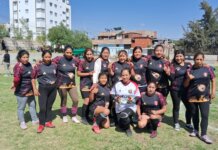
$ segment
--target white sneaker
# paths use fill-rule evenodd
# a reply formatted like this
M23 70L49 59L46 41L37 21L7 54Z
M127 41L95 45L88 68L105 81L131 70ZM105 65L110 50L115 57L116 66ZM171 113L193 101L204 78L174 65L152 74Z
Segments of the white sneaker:
M67 116L63 116L63 122L66 123L68 122L68 120Z
M32 125L38 125L39 124L39 120L35 120L37 121L32 121Z
M180 131L180 124L178 123L175 124L175 129L176 131Z
M26 123L25 122L21 122L20 124L20 128L24 130L27 129Z
M73 118L72 116L72 122L76 123L80 123L80 122L75 115Z

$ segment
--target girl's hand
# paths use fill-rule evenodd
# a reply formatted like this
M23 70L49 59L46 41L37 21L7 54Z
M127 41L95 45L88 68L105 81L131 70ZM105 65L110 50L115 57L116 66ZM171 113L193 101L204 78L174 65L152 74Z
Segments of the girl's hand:
M163 68L166 74L169 75L170 75L170 67L165 65L164 63L164 68Z
M99 84L95 83L91 86L90 91L91 91L95 88L99 87L98 86L98 85Z
M92 71L88 73L90 74L88 75L92 76L93 76L93 75L95 71Z
M211 94L211 99L214 99L216 95L215 93L217 93L213 91Z
M13 84L11 87L12 92L13 91L17 90L16 89L16 88Z
M40 94L38 90L36 89L33 90L35 96L40 96Z
M108 69L112 69L112 64L114 63L109 63L108 68Z
M142 115L138 115L138 120L141 121L142 117Z
M194 78L195 77L191 74L189 73L191 72L187 72L187 77L189 80L193 80Z

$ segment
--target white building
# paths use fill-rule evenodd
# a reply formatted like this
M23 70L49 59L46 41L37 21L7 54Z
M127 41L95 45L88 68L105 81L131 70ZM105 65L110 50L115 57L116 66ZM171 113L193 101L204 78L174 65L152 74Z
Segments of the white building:
M65 26L71 29L71 8L69 0L10 0L10 25L11 29L10 36L14 38L14 29L22 29L23 32L26 33L23 26L22 21L26 22L27 27L33 33L33 37L34 39L39 35L43 33L49 34L48 33L50 28L51 28L58 25L62 22Z

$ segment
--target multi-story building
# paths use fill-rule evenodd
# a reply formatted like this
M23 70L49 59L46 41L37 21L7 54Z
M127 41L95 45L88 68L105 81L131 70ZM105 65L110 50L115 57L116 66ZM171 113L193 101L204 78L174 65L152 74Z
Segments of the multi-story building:
M157 32L153 31L138 30L134 31L114 30L116 31L112 31L102 32L98 35L97 39L93 39L92 41L93 47L95 50L100 51L102 47L109 47L112 55L116 55L117 52L122 49L129 50L135 47L136 46L140 46L144 49L151 47L153 45L152 40L153 42L153 39L157 38Z
M71 8L69 0L10 0L10 25L11 31L9 36L14 37L14 31L17 29L22 30L26 35L25 30L26 28L33 33L33 38L35 38L39 35L43 33L49 34L48 33L49 29L62 23L71 30Z

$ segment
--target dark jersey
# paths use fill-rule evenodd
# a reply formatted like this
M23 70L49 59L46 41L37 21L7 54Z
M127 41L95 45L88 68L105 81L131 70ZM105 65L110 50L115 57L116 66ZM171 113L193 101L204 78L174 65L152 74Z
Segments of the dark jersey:
M17 63L14 67L13 69L14 73L14 85L16 89L15 90L15 95L20 96L24 96L30 92L32 91L32 82L31 84L32 76L31 78L32 70L32 65L30 63L26 64L25 65L21 63Z
M151 112L151 110L160 110L165 104L166 106L166 102L165 99L161 93L157 92L155 92L152 96L148 96L146 93L142 93L141 95L141 99L139 100L137 104L139 105L141 109L141 113L145 113L149 115Z
M170 66L170 76L169 78L171 82L171 85L170 86L172 90L178 91L184 89L184 88L183 84L186 76L187 69L191 68L191 63L186 63L185 61L184 66L182 66L176 63L171 63Z
M163 88L168 87L169 83L168 82L168 77L165 72L164 69L164 65L169 66L170 63L166 60L160 58L154 57L156 56L151 56L150 58L149 56L147 63L148 63L147 72L147 76L146 74L147 80L147 82L155 82L157 84L158 88Z
M109 61L107 60L102 60L101 67L101 72L103 72L108 73L108 69Z
M3 62L7 63L10 63L10 55L8 54L4 54L3 61Z
M210 80L214 79L215 77L214 71L213 71L211 67L201 66L203 67L197 67L193 66L194 67L190 67L192 68L188 70L189 73L194 76L194 79L191 80L188 89L188 97L189 99L193 97L194 97L198 100L203 97L206 97L204 98L209 99L210 93Z
M126 62L122 63L118 61L116 63L115 61L112 65L112 70L114 73L114 75L112 77L112 82L114 86L118 81L120 81L121 75L121 73L122 69L126 68L130 69L130 65Z
M79 63L79 59L75 57L70 58L72 59L67 59L66 57L62 56L59 56L55 57L52 61L57 65L58 77L58 83L59 87L60 85L75 84L73 85L77 84L75 82L75 75L76 67L78 67Z
M52 85L57 85L55 84L57 80L57 65L53 63L49 64L46 64L42 63L40 64L35 66L32 74L32 78L36 79L37 78L39 85L43 85L44 86L49 85L47 86Z
M98 91L95 95L94 98L94 101L90 104L93 105L98 105L105 106L106 103L109 102L110 98L110 89L106 86L104 86L98 85Z
M79 71L83 73L88 73L93 71L94 69L94 62L96 61L92 60L94 61L81 61L79 65L78 70ZM80 89L83 89L86 85L89 89L91 87L93 83L92 78L92 76L83 76L85 77L80 77Z
M146 74L147 62L146 58L142 57L144 58L141 58L137 60L132 60L132 62L134 66L134 70L136 75L140 77L139 80L137 80L134 78L133 77L133 81L137 83L138 85L138 87L142 87L147 85Z

